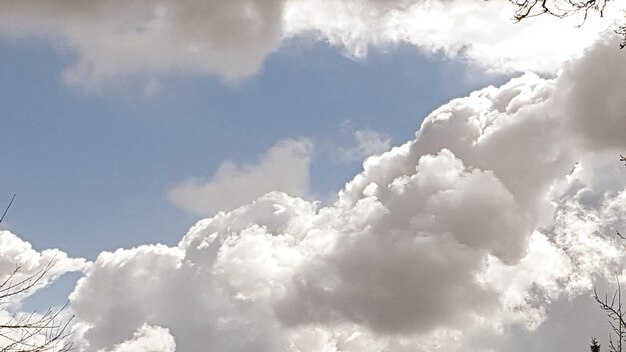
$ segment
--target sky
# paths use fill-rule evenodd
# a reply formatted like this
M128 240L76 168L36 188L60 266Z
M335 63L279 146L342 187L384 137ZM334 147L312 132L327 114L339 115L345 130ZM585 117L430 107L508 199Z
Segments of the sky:
M0 309L0 317L70 302L66 314L75 314L70 341L81 351L399 351L525 351L584 350L593 335L606 347L609 326L591 297L593 286L610 293L615 279L625 276L623 246L613 233L626 225L626 168L618 160L625 147L626 124L623 94L626 71L618 39L611 30L623 12L611 2L603 17L591 16L582 27L577 16L564 20L542 17L514 24L512 6L505 1L459 0L273 0L260 3L251 0L117 1L91 3L69 0L28 2L9 0L0 5L0 205L18 194L0 230L0 279L20 264L23 276L37 271L54 258L56 264L39 289L16 298Z

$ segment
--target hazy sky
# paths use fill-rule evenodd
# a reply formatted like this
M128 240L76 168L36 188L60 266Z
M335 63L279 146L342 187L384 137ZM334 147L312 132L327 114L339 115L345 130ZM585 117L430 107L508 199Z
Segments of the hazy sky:
M0 205L18 194L0 234L0 278L19 262L31 273L56 256L58 263L49 279L50 286L31 297L20 297L0 314L71 301L69 311L76 315L72 339L79 350L108 352L139 351L443 351L448 352L585 350L591 335L606 345L609 326L589 296L594 284L607 291L615 270L622 276L623 248L612 234L626 225L626 169L617 160L626 147L625 63L618 40L608 29L621 11L612 7L604 19L593 17L580 29L576 22L544 18L513 25L509 2L473 0L434 1L330 0L228 0L56 2L8 0L0 5Z

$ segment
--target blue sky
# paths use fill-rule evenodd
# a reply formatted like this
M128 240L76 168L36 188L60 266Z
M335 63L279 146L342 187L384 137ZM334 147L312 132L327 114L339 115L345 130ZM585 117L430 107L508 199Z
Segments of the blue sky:
M614 232L626 226L626 170L616 157L624 151L626 66L612 27L622 16L618 10L592 17L580 28L577 15L562 21L544 16L513 24L511 2L474 0L266 0L103 1L99 2L6 0L0 4L0 207L18 194L0 232L0 282L18 264L26 276L56 260L43 286L0 307L0 316L69 303L66 312L75 315L69 340L83 352L296 351L474 352L584 350L593 335L606 347L606 317L590 296L594 288L611 293L616 280L626 281L626 255Z
M304 137L312 139L316 146L311 168L312 192L321 196L338 191L361 167L360 160L349 161L333 158L333 147L353 145L351 132L357 129L370 129L390 137L394 146L413 138L424 117L441 104L488 84L501 84L508 76L500 74L486 74L460 60L451 60L439 54L424 54L412 47L403 45L373 51L364 59L348 58L335 48L305 38L291 41L267 58L261 72L240 82L230 83L213 76L159 77L160 90L149 96L145 94L145 80L119 82L115 87L96 90L66 85L59 75L73 57L49 41L37 40L20 41L5 39L1 42L1 103L3 149L1 162L6 171L1 174L2 196L8 200L13 193L19 194L6 223L37 248L60 248L72 255L94 259L100 251L157 242L175 244L198 217L172 206L167 197L168 189L192 176L209 178L221 161L251 162L280 139Z

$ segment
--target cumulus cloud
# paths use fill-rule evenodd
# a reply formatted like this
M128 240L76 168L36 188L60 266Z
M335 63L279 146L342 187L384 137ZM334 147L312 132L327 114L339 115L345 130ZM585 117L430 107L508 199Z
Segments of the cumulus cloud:
M566 64L559 76L550 80L528 73L499 87L488 87L437 108L425 119L415 139L365 160L362 171L340 191L334 204L325 206L279 192L260 192L257 199L243 198L228 204L231 209L197 222L175 247L149 245L101 253L71 293L71 305L76 314L75 343L86 351L165 350L194 351L408 351L429 352L482 351L489 343L477 340L484 336L498 336L514 326L531 331L548 319L551 302L586 294L599 279L624 268L623 246L610 234L623 225L626 212L626 168L617 162L620 145L614 131L624 131L626 119L620 117L626 103L613 92L624 84L621 57L614 41L600 40L584 53L583 57ZM240 192L242 184L277 175L273 167L294 157L295 165L306 166L311 146L305 141L280 142L256 165L219 172L206 189L215 200L219 188ZM582 93L601 78L603 84L594 85L589 98ZM596 112L593 127L586 112ZM27 251L18 238L6 237ZM204 192L199 182L195 189Z
M176 347L173 337L169 333L167 329L147 325L143 325L133 336L132 340L120 344L114 348L111 352L176 352Z
M203 215L209 215L221 210L228 211L245 204L271 191L282 191L294 196L305 196L309 189L309 167L314 145L309 140L283 140L270 148L257 164L246 164L239 166L231 162L225 162L220 165L211 180L205 181L197 178L193 178L173 188L170 192L170 198L173 203L182 208Z
M610 43L616 42L604 38L591 50L587 50L584 56L574 64L567 65L557 87L558 99L570 118L569 123L571 128L579 137L583 139L590 149L607 148L623 148L626 134L626 126L624 109L625 105L621 92L626 78L626 70L620 69L624 64L624 58L613 53ZM607 69L599 66L600 63L616 69Z
M599 41L583 57L566 65L559 77L547 80L529 73L498 87L488 87L442 106L427 116L414 140L367 159L361 172L339 192L336 202L327 207L279 192L268 193L249 203L198 222L175 247L152 245L101 253L70 295L77 319L75 342L89 351L158 348L185 351L205 350L212 351L480 351L490 344L481 337L499 335L516 325L532 332L548 318L550 302L585 295L596 281L624 265L623 248L610 234L623 225L626 212L626 169L617 162L612 128L589 128L571 108L588 83L577 76L606 79L586 104L596 104L601 115L595 122L621 130L626 120L614 118L626 108L610 91L623 83L620 66L610 66L620 55L613 42Z
M37 285L30 291L24 292L24 294L11 297L12 301L7 303L18 305L25 298L31 295L65 273L86 270L90 264L82 258L71 258L65 253L57 249L47 249L41 252L36 251L32 248L31 244L21 239L14 234L8 231L0 231L0 283L4 282L15 272L12 282L20 282L29 277L36 276L46 270L46 272Z
M352 57L363 57L370 47L387 47L401 43L413 45L427 52L443 52L452 57L460 57L488 70L553 72L560 64L591 44L598 34L622 15L615 2L609 3L604 20L591 15L580 29L575 28L583 19L576 18L560 21L550 18L542 18L514 24L512 20L513 9L507 1L457 0L405 0L399 1L363 0L271 0L260 2L248 0L127 1L84 2L73 0L43 1L8 0L0 3L0 35L19 37L46 37L55 39L76 54L76 59L62 74L66 82L88 86L98 86L128 77L180 73L217 75L231 81L249 76L259 71L265 57L280 47L281 43L293 37L310 36L342 48Z

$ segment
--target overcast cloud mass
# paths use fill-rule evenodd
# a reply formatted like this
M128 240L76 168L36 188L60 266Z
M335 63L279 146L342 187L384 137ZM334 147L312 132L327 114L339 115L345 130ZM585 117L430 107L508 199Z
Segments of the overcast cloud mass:
M0 32L13 36L59 36L77 57L62 75L70 83L96 85L130 75L180 72L215 74L232 81L260 71L264 57L290 38L305 34L330 42L356 58L365 55L368 47L406 42L432 52L442 50L452 57L461 56L487 69L557 73L546 78L528 72L499 87L490 86L436 108L424 121L413 140L389 149L389 139L372 131L355 132L357 148L343 150L347 158L371 156L364 161L363 168L327 205L301 198L309 193L309 165L314 146L310 140L282 140L249 165L224 162L210 180L191 179L171 189L170 199L181 208L212 217L198 221L175 246L153 244L101 253L94 262L69 257L59 250L36 251L9 231L0 232L0 275L7 275L16 263L25 263L28 274L55 256L58 262L48 280L53 280L64 272L85 272L69 297L71 310L76 315L72 338L83 351L315 351L464 352L497 350L489 341L517 326L530 333L548 319L552 301L588 296L593 285L619 272L623 276L624 250L613 234L626 225L626 168L617 161L626 135L624 87L626 66L617 41L594 18L579 31L564 22L529 22L509 27L510 8L497 1L345 1L331 0L245 1L110 1L87 7L80 1L7 1L0 5ZM19 309L19 299L1 312ZM541 41L523 39L540 35Z

